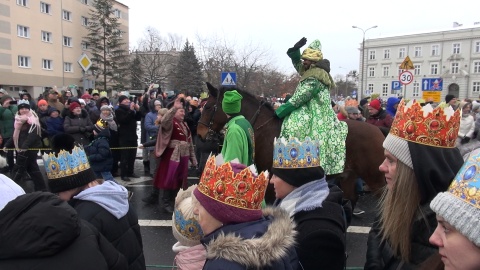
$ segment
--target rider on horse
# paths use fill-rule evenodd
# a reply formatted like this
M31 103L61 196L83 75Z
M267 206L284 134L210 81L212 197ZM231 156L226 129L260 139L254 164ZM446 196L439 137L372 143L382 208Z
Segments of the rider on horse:
M292 137L301 138L309 137L317 140L321 142L320 159L326 175L337 174L343 172L345 161L345 142L348 130L345 122L339 121L331 107L330 88L335 86L332 78L329 73L330 69L328 60L323 60L323 55L321 51L321 44L318 39L313 42L300 55L300 48L306 44L306 38L303 38L288 50L287 54L291 59L294 66L301 76L300 81L292 97L284 104L277 109L276 113L279 118L284 119L280 135L282 137L288 138Z

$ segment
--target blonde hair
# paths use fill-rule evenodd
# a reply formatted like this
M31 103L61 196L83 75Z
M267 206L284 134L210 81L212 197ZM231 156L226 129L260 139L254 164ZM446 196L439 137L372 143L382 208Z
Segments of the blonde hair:
M158 110L157 115L159 115L163 117L168 111L168 109L164 108L162 108ZM161 123L161 118L159 121L158 117L155 121L155 125L158 125L158 127Z
M393 186L390 191L385 187L381 198L379 202L380 212L381 210L380 221L381 225L380 232L382 236L382 241L388 241L395 255L399 257L404 261L409 262L411 253L411 238L413 222L420 208L420 193L414 170L397 159L396 174L393 180L394 182Z

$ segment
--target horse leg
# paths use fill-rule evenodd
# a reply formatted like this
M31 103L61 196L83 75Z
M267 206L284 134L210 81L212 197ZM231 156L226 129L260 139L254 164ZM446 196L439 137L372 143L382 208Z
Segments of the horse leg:
M352 210L353 210L357 202L358 198L355 187L356 187L356 181L358 177L356 173L352 170L348 169L341 174L339 179L340 184L340 188L341 188L344 194L344 198L350 200L352 206Z

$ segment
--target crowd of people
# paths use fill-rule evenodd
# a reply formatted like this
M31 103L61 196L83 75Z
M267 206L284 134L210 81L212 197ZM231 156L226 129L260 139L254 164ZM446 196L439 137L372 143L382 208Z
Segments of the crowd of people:
M153 178L152 192L141 200L148 204L161 204L162 210L172 214L172 233L177 241L172 248L177 269L345 269L347 228L351 224L352 204L344 200L342 190L325 176L342 173L345 162L346 119L365 122L379 127L385 136L383 144L385 158L378 168L385 176L385 184L378 205L376 217L368 236L365 269L480 269L480 153L473 152L463 157L458 147L475 141L478 131L480 101L466 100L458 102L454 96L447 95L444 103L434 104L429 101L388 98L385 109L380 99L347 100L341 105L331 102L329 91L334 85L330 73L330 62L323 57L320 40L315 40L301 53L307 39L303 38L286 51L301 78L292 96L276 109L274 117L283 119L280 135L273 143L272 170L258 172L255 165L255 140L253 127L241 112L243 96L236 90L225 91L221 105L227 121L222 147L197 139L196 129L205 100L181 95L166 95L151 85L139 99L121 95L110 99L95 90L74 98L69 90L60 93L54 88L48 91L46 98L35 101L23 93L17 99L0 89L0 127L5 166L0 176L0 269L63 269L145 269L146 265L137 213L129 201L130 192L114 178L127 182L139 175L134 166L137 148L143 149L144 174ZM188 186L187 178L190 166L202 171L197 185ZM269 183L273 188L276 200L272 205L266 205L264 198ZM47 182L37 166L37 154L41 148ZM33 180L35 192L27 192L21 187L26 180ZM141 145L137 143L137 122L141 123ZM362 179L358 179L359 192L363 191Z

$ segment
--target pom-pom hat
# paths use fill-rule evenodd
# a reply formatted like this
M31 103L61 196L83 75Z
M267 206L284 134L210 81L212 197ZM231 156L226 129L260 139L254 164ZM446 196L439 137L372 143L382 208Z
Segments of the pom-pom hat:
M252 221L262 218L261 204L264 198L268 182L268 172L262 172L258 176L254 165L247 167L236 160L224 163L222 155L209 157L206 164L198 186L193 193L195 197L211 216L224 224L234 224Z
M194 202L196 202L192 196L193 190L197 188L197 185L191 185L188 189L179 191L175 200L174 210L172 218L172 229L174 237L184 246L194 246L200 244L200 240L203 236L203 232L200 226L193 213L194 207Z

